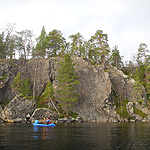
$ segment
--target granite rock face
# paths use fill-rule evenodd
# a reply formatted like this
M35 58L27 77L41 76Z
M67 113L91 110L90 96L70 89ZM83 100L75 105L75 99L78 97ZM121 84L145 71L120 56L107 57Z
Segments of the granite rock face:
M144 112L149 115L149 110L143 106L147 101L144 87L141 86L140 92L136 91L134 87L135 83L134 79L127 77L129 76L124 75L122 71L118 70L115 67L109 66L106 71L102 65L92 65L89 61L84 59L80 57L71 57L74 61L75 65L75 71L78 76L79 84L75 87L77 95L79 94L78 102L72 107L72 111L78 113L80 117L84 120L95 121L110 121L115 122L121 120L120 116L116 113L116 109L114 103L115 96L119 96L120 102L126 99L130 102L127 108L130 115L134 114L134 110L133 108L136 104L136 107ZM12 100L5 108L1 113L4 120L13 120L18 118L18 122L22 120L26 116L32 116L31 119L36 119L40 118L45 114L51 114L51 117L57 118L53 112L50 112L45 109L37 109L35 112L34 111L36 107L34 100L28 100L21 97L17 97L13 99L14 95L11 87L14 77L16 76L18 71L22 72L24 74L24 78L28 77L30 81L32 89L32 93L33 97L42 95L47 83L51 81L55 90L57 87L57 81L56 77L57 73L57 69L59 66L59 61L62 59L58 57L56 58L46 58L48 59L40 58L34 58L25 62L20 65L16 64L15 72L11 71L15 69L13 69L8 62L4 64L5 63L0 62L0 102L6 99ZM139 105L137 101L143 99L143 104Z
M105 120L103 121L107 120L108 116L107 117L108 112L103 109L105 101L106 100L108 99L111 92L111 82L108 73L104 71L103 66L99 65L93 65L89 62L87 62L80 57L76 57L72 59L74 59L76 75L77 74L79 78L79 83L76 87L76 90L79 95L80 95L78 103L75 104L74 111L75 111L85 120Z
M30 60L29 60L23 68L23 69L26 74L26 75L29 79L32 85L33 93L33 97L41 95L43 91L44 90L46 85L49 81L49 80L54 81L55 79L55 75L58 64L57 61L59 59L55 58L51 58L47 59L41 58L34 58Z
M147 99L144 87L141 84L140 87L141 85L140 91L137 91L135 87L135 85L136 81L132 78L131 78L126 75L121 71L114 67L109 67L108 70L110 75L110 79L112 84L113 89L115 93L120 99L121 100L128 99L128 101L135 102L139 100L143 100L144 103L148 102L147 101Z
M10 76L10 71L9 70L10 66L8 62L9 61L4 60L6 61L3 60L3 62L1 59L0 64L0 89L4 88L4 87L8 81Z
M5 102L3 101L12 99L11 93L11 89L9 88L8 87L10 79L11 73L11 71L9 61L5 60L0 60L0 103ZM8 98L11 97L10 99Z

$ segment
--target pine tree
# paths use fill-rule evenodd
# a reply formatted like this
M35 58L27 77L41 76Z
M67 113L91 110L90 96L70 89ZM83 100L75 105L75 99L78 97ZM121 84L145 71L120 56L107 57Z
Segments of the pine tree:
M115 47L113 47L112 53L110 57L110 59L111 65L117 67L119 69L120 69L123 63L121 60L122 58L120 55L119 51L117 46L115 44Z
M148 55L146 54L150 52L147 48L147 45L145 43L141 43L139 46L138 53L138 59L142 62L143 62L147 63Z
M66 45L66 41L64 37L62 35L61 31L55 29L53 30L47 35L45 41L46 39L45 43L46 41L47 56L50 57L55 57L59 55L59 52L60 54L63 49L64 51L64 46Z
M71 58L72 57L68 54L65 54L64 56L64 60L60 62L60 67L58 69L58 73L57 77L58 83L58 87L56 91L57 93L57 98L61 103L61 107L62 105L63 110L65 110L67 114L69 113L70 109L70 108L74 102L77 102L77 97L79 96L75 93L75 89L74 86L79 83L77 75L76 76L75 71L73 61Z
M108 55L109 51L108 38L107 34L104 34L102 30L97 30L95 34L94 33L94 37L93 35L90 40L93 44L94 42L97 48L96 51L97 51L96 54L97 55L99 60L97 61L101 60L104 66L105 66L106 60L106 55Z
M77 56L83 56L84 54L84 50L83 46L84 40L83 42L83 37L78 31L78 33L74 35L71 35L68 37L72 39L71 48L72 53Z

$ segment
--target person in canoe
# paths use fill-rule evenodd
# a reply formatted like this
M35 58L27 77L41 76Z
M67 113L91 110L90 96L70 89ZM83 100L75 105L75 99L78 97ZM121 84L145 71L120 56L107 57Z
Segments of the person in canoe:
M50 119L48 117L46 120L47 125L48 124L50 124Z

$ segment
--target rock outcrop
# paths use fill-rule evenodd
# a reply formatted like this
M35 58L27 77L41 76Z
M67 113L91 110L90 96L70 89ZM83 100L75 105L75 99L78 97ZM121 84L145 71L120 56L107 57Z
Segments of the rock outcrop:
M144 87L141 85L140 92L135 89L135 83L134 79L130 78L122 73L124 72L117 70L115 67L109 66L106 71L102 65L93 65L89 62L80 57L73 57L75 65L75 71L78 76L79 84L75 87L76 91L79 96L78 102L72 107L72 111L78 113L80 117L84 120L95 121L112 121L114 122L119 121L123 118L116 112L116 107L114 101L116 95L119 98L120 102L127 99L129 103L128 103L126 107L129 114L134 117L139 118L137 114L134 113L135 107L143 112L147 115L147 119L150 119L149 114L149 110L143 105L147 103L147 100ZM4 64L0 62L0 102L1 102L7 99L10 100L14 95L11 86L12 82L18 71L23 72L24 78L28 77L30 81L32 89L32 93L33 97L40 96L43 92L47 83L50 81L52 82L54 87L57 88L57 81L56 77L57 73L57 69L59 66L59 60L62 59L58 57L56 58L50 58L46 59L42 58L34 58L25 62L14 69L8 62ZM35 100L28 100L21 97L16 97L6 106L1 113L1 118L2 116L5 121L17 119L18 122L26 118L31 119L29 120L39 119L46 114L48 117L48 114L51 118L55 119L58 117L57 114L46 109L37 109L34 113L35 107ZM139 100L144 102L139 106ZM13 73L12 70L16 70Z
M22 122L26 120L26 116L28 115L32 115L32 114L36 108L36 104L35 100L28 99L19 95L20 96L16 96L4 109L1 113L0 116L1 119L6 122Z
M10 65L8 60L0 60L0 103L1 103L7 100L7 101L13 98L11 94L11 90L12 89L8 88L8 83L10 79L11 73ZM11 97L10 99L8 98Z
M106 121L108 117L107 114L107 112L104 112L103 107L104 104L106 99L108 99L111 92L111 82L108 73L104 71L103 66L99 65L93 65L89 62L87 62L80 57L76 57L72 59L74 59L76 75L77 74L79 78L79 83L76 88L77 93L80 95L78 103L77 102L74 108L73 108L75 112L76 112L85 120L96 120Z
M112 67L108 67L109 75L110 73L110 78L112 85L113 89L115 93L120 99L121 100L128 99L128 101L135 102L139 100L143 100L143 102L147 103L147 99L144 87L141 84L140 87L141 85L140 91L137 91L135 87L135 85L136 81L132 78L131 78L126 75L121 71L116 68L111 66Z
M49 120L57 120L58 118L58 114L57 113L46 108L37 108L34 112L30 118L30 121L34 122L32 121L37 120L43 120L44 116L46 118L47 117L51 119Z

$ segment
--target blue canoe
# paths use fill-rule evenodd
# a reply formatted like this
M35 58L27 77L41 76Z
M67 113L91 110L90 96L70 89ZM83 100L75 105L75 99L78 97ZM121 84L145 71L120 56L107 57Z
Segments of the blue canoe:
M52 127L56 126L56 125L52 123L48 124L39 124L33 123L34 126L40 126L47 127L51 126Z
M32 124L35 126L40 126L47 127L51 126L52 127L56 126L56 125L52 123L48 124L39 124L39 121L38 120L34 120L36 121Z

